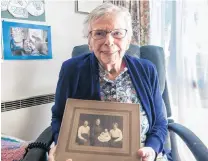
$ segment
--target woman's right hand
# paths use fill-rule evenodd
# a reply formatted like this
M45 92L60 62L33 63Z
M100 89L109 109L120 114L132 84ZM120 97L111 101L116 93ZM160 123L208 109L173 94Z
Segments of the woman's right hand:
M56 148L57 146L55 144L55 146L51 148L49 153L48 160L49 161L55 161L55 154Z
M58 146L53 146L55 147L51 148L50 153L49 151L48 161L55 161L55 155L56 147ZM65 161L72 161L72 159L68 159Z

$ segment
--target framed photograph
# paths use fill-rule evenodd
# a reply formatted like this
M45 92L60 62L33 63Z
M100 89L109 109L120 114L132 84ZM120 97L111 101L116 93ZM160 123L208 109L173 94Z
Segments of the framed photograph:
M77 161L89 160L110 161L120 160L121 161L138 161L138 157L137 152L140 147L140 108L138 104L120 103L107 102L99 101L81 100L73 99L68 99L66 105L59 136L57 145L56 156L55 154L56 160L64 161L67 159L71 159Z
M8 60L21 60L42 59L52 59L51 38L51 30L50 26L36 25L32 24L18 23L14 22L2 21L3 31L3 59Z
M76 12L81 13L89 14L87 13L89 13L95 8L103 3L103 0L76 0L75 3Z

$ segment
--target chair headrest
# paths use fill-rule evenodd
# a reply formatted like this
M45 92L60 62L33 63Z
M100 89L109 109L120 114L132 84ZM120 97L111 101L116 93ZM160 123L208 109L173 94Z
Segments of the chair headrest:
M158 74L160 86L160 90L162 94L165 88L165 80L166 76L165 67L164 52L162 48L157 46L147 45L148 46L143 46L139 47L138 45L134 45L132 43L126 53L129 55L144 59L148 59L149 60L154 64L155 64ZM83 45L73 47L72 56L73 57L86 53L88 53L90 52L89 48L87 44Z
M165 88L166 75L165 66L165 60L163 48L156 46L150 45L146 45L148 46L144 46L140 47L140 58L149 60L150 61L155 65L158 73L158 77L160 85L160 90L162 94Z

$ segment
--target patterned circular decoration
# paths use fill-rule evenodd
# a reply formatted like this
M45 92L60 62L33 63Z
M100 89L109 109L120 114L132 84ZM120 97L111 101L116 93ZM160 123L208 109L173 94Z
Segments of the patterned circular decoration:
M32 15L35 16L39 16L43 14L44 12L44 4L41 0L37 1L39 0L33 0L31 1L30 1L27 7L27 11Z

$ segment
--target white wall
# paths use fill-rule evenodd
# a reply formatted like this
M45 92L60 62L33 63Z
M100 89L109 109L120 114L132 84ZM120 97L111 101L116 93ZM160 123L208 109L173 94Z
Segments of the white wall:
M46 1L46 23L34 22L40 24L51 25L52 44L52 48L53 60L38 60L20 61L22 60L14 61L4 61L1 65L1 100L2 102L20 99L45 94L54 93L57 81L60 68L63 61L71 57L71 52L74 46L82 44L87 43L87 40L83 38L82 33L83 26L82 24L86 15L85 14L75 13L75 6L74 1ZM1 113L1 126L2 124L1 132L5 134L14 136L23 139L28 140L35 139L39 135L42 130L50 124L51 112L50 112L52 104L44 105L34 107ZM25 21L28 23L35 23L33 22L29 22ZM18 21L21 22L26 22L24 21Z
M65 60L71 57L71 52L74 46L82 44L87 43L87 40L83 38L82 33L83 26L82 24L86 15L84 14L75 13L75 6L74 1L46 1L46 24L51 26L52 44L52 48L53 60L30 60L22 61L24 60L12 61L3 61L2 66L2 85L2 96L1 100L4 101L14 100L32 96L46 94L50 93L54 93L61 64ZM39 24L44 24L42 23L36 22Z

